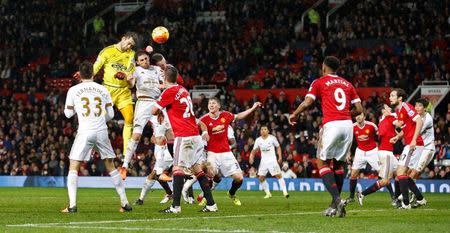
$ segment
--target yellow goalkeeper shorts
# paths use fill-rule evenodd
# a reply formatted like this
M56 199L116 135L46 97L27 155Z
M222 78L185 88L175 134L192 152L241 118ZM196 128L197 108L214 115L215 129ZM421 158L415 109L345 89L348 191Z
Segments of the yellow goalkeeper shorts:
M132 99L131 90L127 87L116 87L110 86L105 84L104 86L105 86L111 95L113 103L116 107L120 110L124 108L129 105L133 105L134 104Z

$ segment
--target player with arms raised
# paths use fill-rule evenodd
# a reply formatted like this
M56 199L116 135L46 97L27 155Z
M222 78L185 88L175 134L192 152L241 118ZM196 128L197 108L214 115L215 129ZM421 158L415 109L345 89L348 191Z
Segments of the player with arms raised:
M205 212L217 212L217 206L214 201L206 175L203 170L201 165L204 161L203 152L204 149L202 139L209 140L208 132L206 126L202 125L203 136L199 135L199 129L197 121L194 114L192 101L188 91L183 87L176 83L178 72L176 68L168 64L165 71L165 80L168 86L161 95L160 99L152 109L152 114L156 116L163 108L167 109L167 114L175 136L174 143L173 180L173 187L174 191L173 202L171 206L160 211L166 213L177 213L181 212L180 200L185 176L184 168L190 168L193 173L197 178L207 201L207 205L200 211Z
M239 120L245 118L259 107L261 106L261 102L255 102L252 108L246 110L235 115L227 111L219 111L221 106L219 99L214 97L209 99L208 106L209 113L201 117L200 121L204 123L207 127L210 138L207 144L207 167L209 177L213 177L219 174L219 169L221 174L225 177L231 176L233 179L232 185L227 195L232 199L235 205L240 206L241 204L240 200L237 198L235 194L242 184L243 180L243 174L238 162L231 151L230 147L228 134L229 126L235 119Z
M411 207L409 197L409 189L416 195L418 202L424 200L413 179L408 176L409 172L414 169L423 151L424 143L420 133L422 129L423 122L422 118L418 115L413 106L406 102L407 97L406 93L403 89L397 88L390 92L389 98L391 105L395 107L397 118L397 127L402 128L402 133L399 135L403 135L405 146L400 157L397 170L397 175L399 183L399 187L404 200L397 206L402 209L410 209ZM395 140L391 140L394 144L399 137L395 136Z
M357 94L355 89L351 83L335 74L340 65L339 59L332 56L326 56L322 65L322 72L324 76L314 81L311 85L305 99L293 113L289 117L290 124L294 125L300 114L310 106L311 106L316 99L321 100L322 109L324 117L320 134L318 149L318 159L317 164L319 168L319 172L325 186L332 197L332 205L324 212L325 216L332 216L337 215L341 217L345 216L345 201L341 199L338 185L343 185L343 176L336 173L337 181L333 171L330 167L330 161L335 158L335 163L333 168L337 171L341 170L345 162L345 158L351 146L353 138L353 125L351 118L350 105L354 104L356 108L353 115L358 115L363 112L361 101Z
M67 118L71 118L73 115L77 114L79 124L78 131L71 149L69 157L70 161L69 171L67 181L69 200L69 206L62 211L68 213L77 212L76 200L78 177L78 170L82 161L89 161L92 150L94 149L98 151L112 179L117 192L120 196L121 204L120 212L125 212L133 210L128 202L125 191L125 187L118 170L115 168L114 163L115 154L112 148L108 135L106 121L112 119L114 115L111 97L107 89L103 86L93 82L92 76L93 69L92 64L88 62L83 62L80 66L80 73L81 83L70 88L67 95L64 112Z
M132 32L126 32L117 44L111 45L105 48L100 52L94 65L94 76L103 68L104 70L103 85L107 88L111 95L114 104L122 114L125 122L123 132L123 154L126 154L127 145L132 135L133 119L133 103L130 88L129 80L131 78L135 68L135 63L134 59L135 53L132 49L137 41L138 37L136 33Z

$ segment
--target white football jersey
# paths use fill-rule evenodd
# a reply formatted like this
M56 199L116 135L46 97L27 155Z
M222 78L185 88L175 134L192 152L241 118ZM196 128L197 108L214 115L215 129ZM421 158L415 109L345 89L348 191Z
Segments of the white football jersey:
M136 79L136 93L137 97L145 96L150 97L154 99L158 99L161 95L161 91L159 88L160 82L164 81L164 73L160 67L151 65L148 70L141 67L136 67L134 74L133 74Z
M432 116L428 113L427 112L423 118L423 124L421 132L422 140L423 138L425 148L428 149L435 150L434 141L434 135L433 120Z
M273 163L271 162L277 163L276 153L275 148L280 146L278 141L273 135L269 135L266 139L261 138L263 137L258 137L255 142L253 150L254 149L259 149L261 152L261 163Z
M93 82L83 82L78 84L74 86L69 89L66 98L65 109L71 109L67 106L73 106L74 110L77 115L78 121L78 133L89 131L98 131L102 130L107 129L105 115L108 114L106 108L107 104L112 107L113 102L109 92L105 87L99 84L92 81Z

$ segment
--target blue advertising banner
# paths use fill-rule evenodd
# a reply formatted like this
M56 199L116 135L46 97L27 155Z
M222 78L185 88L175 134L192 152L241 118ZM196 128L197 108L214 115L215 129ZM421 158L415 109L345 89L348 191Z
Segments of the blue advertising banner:
M38 176L0 176L0 187L66 187L66 177ZM320 179L308 179L285 179L287 187L289 191L300 191L304 192L309 191L325 191L325 187ZM417 186L422 192L441 193L450 193L450 180L417 180ZM108 177L89 177L79 177L79 187L90 188L113 188L112 180ZM258 178L245 178L241 190L262 190ZM126 188L141 188L146 178L144 177L128 177L125 182ZM363 190L373 184L377 180L363 179L358 181L357 190ZM225 190L232 186L231 185L232 179L228 178L223 178L221 183L217 187L218 190ZM267 181L271 190L279 190L278 180L274 178L268 178ZM345 180L343 191L348 191L348 180ZM153 189L161 189L161 186L156 182ZM194 184L194 189L200 189L198 183ZM384 188L380 191L386 191Z

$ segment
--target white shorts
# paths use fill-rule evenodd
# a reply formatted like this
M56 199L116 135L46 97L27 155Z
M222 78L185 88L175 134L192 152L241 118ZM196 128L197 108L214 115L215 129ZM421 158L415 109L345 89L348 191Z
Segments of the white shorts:
M353 170L366 168L367 163L368 165L369 163L373 170L379 171L380 169L380 163L378 155L378 150L379 149L375 148L369 151L365 151L361 150L358 148L356 148L354 159L352 164L352 168Z
M320 129L319 135L318 148L317 152L318 158L324 161L331 159L335 159L339 161L344 161L349 150L350 150L353 139L353 124L351 120L341 120L328 122Z
M416 146L416 148L414 151L410 151L409 146L410 145L406 145L403 150L401 155L399 159L398 165L401 166L408 167L412 169L415 169L416 165L418 162L423 150L423 146Z
M391 178L393 177L393 173L396 169L398 164L398 159L394 156L392 151L380 150L378 152L380 164L379 176L383 179Z
M173 163L173 159L169 151L165 149L163 155L162 153L158 153L155 158L156 160L154 167L154 169L156 173L156 175L161 175L165 169L166 170L170 168L170 167Z
M167 115L166 111L164 109L163 112L164 116L164 120L161 125L158 121L158 116L151 114L151 110L153 105L154 105L155 101L151 99L141 100L141 99L136 102L134 117L133 133L142 134L144 128L149 120L152 123L153 133L156 137L160 136L164 136L167 130L171 128Z
M190 168L196 164L201 164L205 161L204 152L204 145L202 141L202 137L198 135L198 136L179 137L175 137L174 144L174 148L173 155L174 153L173 162L173 166L180 166Z
M76 136L70 152L69 159L79 161L89 161L91 157L92 151L93 149L100 153L101 159L115 158L116 157L110 142L107 129L103 130L94 132L79 133L78 132Z
M219 170L224 177L228 177L235 174L239 173L243 173L237 161L232 152L215 153L215 152L208 151L207 154L207 162L213 167L215 175L216 174L217 174Z
M420 172L423 171L426 166L430 163L434 156L435 150L427 149L423 149L419 159L414 168L415 170Z
M261 161L260 165L259 166L257 175L260 176L267 176L265 175L269 172L271 175L272 176L281 175L281 170L279 164L278 165L277 161L267 162Z

